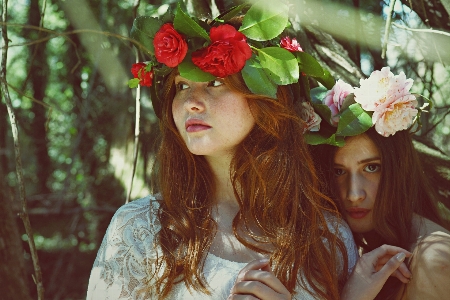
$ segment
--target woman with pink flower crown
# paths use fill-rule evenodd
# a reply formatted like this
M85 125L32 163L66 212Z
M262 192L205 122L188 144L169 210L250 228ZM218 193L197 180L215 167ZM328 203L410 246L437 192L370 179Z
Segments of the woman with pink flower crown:
M315 161L320 166L326 182L327 193L334 198L353 233L356 242L363 254L385 244L394 245L407 250L413 254L406 260L411 273L404 282L392 277L384 285L376 299L448 299L450 292L450 238L449 223L443 221L438 209L436 197L425 174L412 141L410 130L419 117L422 108L417 108L416 96L409 92L413 83L413 79L407 79L403 71L398 75L393 74L388 66L379 71L374 71L368 79L361 80L359 87L354 88L340 80L330 91L315 92L319 99L323 95L322 103L316 102L318 110L328 107L329 126L335 126L335 133L327 139L335 141L334 146L324 145L314 147ZM351 128L344 129L345 124L353 123Z
M190 17L179 1L176 10L160 18L140 17L135 20L131 35L148 60L133 65L131 71L135 78L129 81L130 87L149 86L154 110L160 121L161 141L156 161L157 179L155 194L122 206L113 217L100 247L90 276L87 299L338 299L345 292L343 299L372 299L390 274L405 281L409 271L403 261L409 252L395 246L384 246L365 255L367 266L356 263L358 255L350 229L340 216L333 201L320 192L318 179L304 136L320 130L320 118L309 101L309 80L315 80L330 88L335 82L310 55L303 52L295 38L290 38L287 30L289 6L281 2L274 7L261 0L252 5L244 4L231 9L209 22Z

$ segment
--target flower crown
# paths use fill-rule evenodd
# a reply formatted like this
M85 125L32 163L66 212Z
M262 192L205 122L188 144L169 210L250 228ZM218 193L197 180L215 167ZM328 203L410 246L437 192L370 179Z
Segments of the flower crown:
M307 116L316 123L316 130L311 130L305 134L306 139L309 144L330 144L338 146L344 145L344 137L353 136L363 133L373 126L378 133L386 137L394 134L398 131L410 129L419 119L421 112L432 102L424 97L427 102L421 107L417 107L416 95L409 93L413 83L412 79L407 79L403 71L398 75L394 75L387 66L379 70L374 70L367 79L360 79L360 87L353 87L341 80L337 81L332 89L328 90L324 87L311 88L311 99L315 114L311 113Z
M295 38L289 37L290 29L289 16L289 6L283 2L268 6L266 1L257 1L253 5L245 4L233 7L210 22L203 21L188 15L184 6L180 0L174 12L169 11L160 18L142 16L135 19L131 32L131 36L137 46L149 59L145 62L134 64L131 70L134 76L128 83L131 88L141 85L151 87L151 99L156 115L160 118L160 100L159 95L163 82L172 69L177 67L180 75L192 81L201 82L211 81L218 77L224 77L240 72L249 90L253 93L275 98L278 85L301 84L297 89L296 98L309 97L310 90L307 77L311 76L328 88L333 86L334 80L329 71L325 69L310 55L304 52ZM239 29L229 24L233 19L244 15Z
M416 109L417 102L415 96L409 93L413 80L407 78L403 72L395 77L387 66L380 71L374 71L368 79L361 79L359 88L355 88L340 80L336 82L327 69L322 68L315 58L304 52L295 38L290 38L289 6L283 2L268 6L265 1L257 1L253 5L243 4L232 8L210 22L203 21L188 15L184 6L179 1L174 12L169 10L166 14L159 18L144 16L136 18L131 29L131 36L137 46L149 59L145 62L133 64L131 71L134 77L128 83L131 88L141 85L150 87L151 99L155 113L159 118L161 107L160 92L165 79L172 69L176 67L181 76L196 82L207 82L219 77L224 77L240 72L251 93L275 97L279 85L290 85L293 96L301 105L300 115L307 125L304 133L307 143L315 145L320 144L344 145L344 137L361 134L373 126L383 136L393 135L398 131L410 128L418 118L420 112L424 107ZM238 29L230 24L233 19L244 14L241 24ZM312 77L323 85L319 87L310 88L308 77Z

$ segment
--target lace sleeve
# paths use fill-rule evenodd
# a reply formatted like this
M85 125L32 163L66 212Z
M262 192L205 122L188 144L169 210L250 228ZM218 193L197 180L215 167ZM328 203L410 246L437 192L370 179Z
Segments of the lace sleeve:
M348 266L347 274L349 275L352 271L355 266L357 261L359 257L357 247L354 240L353 235L347 223L343 220L330 215L326 214L327 218L327 222L329 230L338 235L338 236L344 244L347 252L347 256ZM339 274L343 274L343 261L341 256L340 259L340 263L338 267Z
M154 210L156 203L155 198L147 197L142 199L131 202L119 208L113 217L104 237L92 269L89 281L87 296L87 300L110 299L143 299L143 291L148 283L149 273L149 267L147 263L154 253L153 248L153 239L155 231L154 224Z
M347 251L348 261L348 275L352 272L354 268L359 257L357 247L354 240L353 235L348 225L345 221L340 221L338 226L339 230L339 235L344 243Z

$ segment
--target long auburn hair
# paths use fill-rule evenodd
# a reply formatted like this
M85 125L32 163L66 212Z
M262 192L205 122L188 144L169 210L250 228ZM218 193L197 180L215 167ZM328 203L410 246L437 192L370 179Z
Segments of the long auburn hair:
M272 245L274 250L269 252L274 273L292 294L297 285L307 288L320 299L339 299L340 292L347 278L347 253L343 242L339 239L337 228L340 216L334 202L319 191L317 175L310 155L302 135L304 124L295 113L292 95L288 86L279 86L277 99L252 94L245 85L240 73L224 78L226 86L245 95L256 123L249 135L238 145L230 167L230 175L240 210L233 221L233 231L238 240L247 247L261 253L269 253L238 233L237 227L250 231L248 224L257 224L263 236L248 232L254 241ZM176 73L172 71L165 84L160 125L162 137L157 159L158 183L157 190L162 198L157 216L162 227L154 239L161 252L151 267L156 282L151 288L161 298L168 296L175 284L183 281L188 288L210 294L202 272L206 256L215 234L216 224L211 216L212 202L215 187L212 172L204 157L191 154L175 126L172 114L172 103L175 93L174 77ZM328 224L324 213L336 218L333 225ZM335 227L334 233L328 226Z
M373 230L364 234L354 234L357 245L368 252L384 244L394 245L408 250L416 240L416 233L412 229L413 213L417 214L445 227L444 223L437 208L437 196L425 173L420 159L412 141L411 133L406 130L400 131L388 137L384 137L376 132L373 127L364 133L374 144L380 153L381 161L381 175L373 210ZM327 181L328 194L336 199L336 203L340 206L339 196L332 192L337 189L333 187L333 159L338 147L326 145L315 148L315 159ZM375 299L395 299L403 284L398 279L391 277Z

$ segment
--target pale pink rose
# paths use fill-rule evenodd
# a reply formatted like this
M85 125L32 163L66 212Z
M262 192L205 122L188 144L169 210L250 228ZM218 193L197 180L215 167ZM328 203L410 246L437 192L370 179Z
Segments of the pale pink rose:
M415 95L410 94L399 99L395 101L388 106L380 105L377 110L375 110L372 116L372 121L375 125L375 128L378 133L386 137L390 135L394 135L398 131L408 129L412 125L413 121L419 111L416 109L417 103Z
M307 131L319 131L320 129L320 123L322 119L321 118L314 110L313 106L308 102L302 102L302 108L300 114L300 118L306 123L306 127L304 131L304 133Z
M331 111L331 119L330 121L333 126L337 126L339 121L339 117L337 115L340 111L342 104L344 100L349 94L353 93L353 87L347 83L339 79L335 84L331 90L329 90L322 101L323 104L328 106Z
M414 117L417 115L417 109L414 108L417 104L416 97L409 92L413 83L413 79L407 79L405 74L401 71L399 75L395 75L391 72L389 67L384 67L379 71L375 71L366 79L360 80L360 87L355 89L354 93L356 102L361 104L362 108L367 111L374 111L372 117L372 121L377 131L384 136L389 136L397 131L407 129L413 122Z

